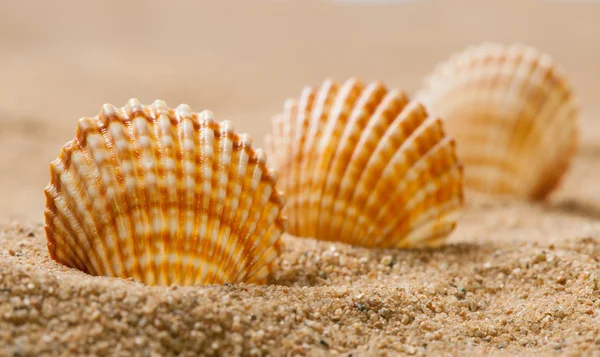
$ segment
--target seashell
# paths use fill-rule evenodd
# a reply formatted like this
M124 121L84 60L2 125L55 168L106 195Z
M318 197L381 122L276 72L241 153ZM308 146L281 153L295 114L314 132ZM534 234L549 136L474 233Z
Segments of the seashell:
M63 146L59 157L50 164L51 180L45 191L47 203L45 217L49 254L58 262L90 274L136 279L148 285L189 285L218 283L263 282L273 267L273 260L281 250L280 236L288 224L280 215L285 201L275 188L276 180L274 173L267 170L264 153L259 149L253 149L251 139L247 134L236 135L231 122L216 122L211 112L192 113L186 104L170 110L162 100L147 106L132 98L125 107L118 109L106 103L97 117L80 119L75 138Z
M389 90L380 82L363 83L353 78L341 84L331 80L324 81L318 88L305 87L299 99L286 101L283 112L273 118L273 132L266 137L266 150L273 153L269 156L278 170L278 187L284 191L288 200L285 211L290 223L289 232L295 235L372 247L407 247L440 245L455 226L462 200L462 168L455 154L455 142L445 134L440 120L429 115L422 105L409 99L402 90Z
M416 97L425 103L431 111L443 118L450 134L456 138L458 155L465 166L465 186L486 193L534 199L543 199L555 188L567 170L576 150L578 138L578 109L571 89L563 72L550 57L533 48L517 44L510 46L487 43L458 53L442 64L426 79L424 88Z

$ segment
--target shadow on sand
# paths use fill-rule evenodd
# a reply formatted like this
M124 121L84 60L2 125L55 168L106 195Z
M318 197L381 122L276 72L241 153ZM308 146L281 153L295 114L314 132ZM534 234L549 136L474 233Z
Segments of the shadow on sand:
M596 220L600 220L600 206L592 203L586 202L573 198L569 198L557 202L544 205L544 209L551 212L556 212L570 215L585 218Z

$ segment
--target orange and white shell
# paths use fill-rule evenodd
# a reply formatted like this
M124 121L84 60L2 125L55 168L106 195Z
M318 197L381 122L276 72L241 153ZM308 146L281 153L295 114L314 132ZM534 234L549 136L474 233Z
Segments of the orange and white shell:
M278 170L278 187L285 192L288 201L285 212L290 222L289 232L295 235L372 247L411 247L440 245L455 226L462 203L462 170L455 154L454 141L444 133L441 120L429 115L422 105L408 99L404 91L387 89L381 82L363 83L353 78L341 84L331 80L324 81L318 88L305 87L299 99L286 101L283 113L274 117L273 131L267 138L267 147Z
M170 110L163 101L156 101L148 107L133 99L122 109L105 104L97 117L79 119L76 137L62 148L60 156L50 164L51 180L45 191L47 202L45 216L49 253L58 262L90 274L135 279L150 285L187 285L235 282L263 282L272 268L273 261L281 249L280 237L287 224L280 214L284 204L283 197L275 190L276 180L274 174L266 169L264 152L253 149L250 136L236 134L230 122L217 122L209 110L194 114L186 104Z
M456 138L458 154L465 167L465 186L482 192L534 199L543 199L555 188L566 171L577 147L578 111L571 88L560 68L550 57L533 48L520 45L505 46L498 44L487 43L482 45L469 48L440 64L426 80L423 89L417 96L434 113L443 119L450 135Z

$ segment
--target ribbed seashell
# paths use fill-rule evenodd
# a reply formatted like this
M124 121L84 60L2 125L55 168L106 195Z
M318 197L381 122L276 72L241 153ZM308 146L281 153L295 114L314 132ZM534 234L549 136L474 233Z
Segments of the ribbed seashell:
M75 138L63 147L59 157L50 164L51 180L45 191L47 202L45 216L49 253L58 262L90 274L135 279L150 285L188 285L235 282L262 283L273 267L273 260L281 250L280 236L288 223L279 215L285 202L275 188L276 178L265 166L265 156L261 149L254 150L249 135L235 133L230 121L217 122L209 110L194 114L186 104L170 110L163 101L156 101L148 107L132 98L125 107L118 109L106 103L97 117L80 119Z
M455 226L462 200L462 170L456 156L454 141L444 133L441 120L429 115L423 106L409 99L402 90L389 90L380 82L363 83L353 78L341 84L326 79L318 88L305 87L299 99L286 101L283 113L274 117L272 133L265 140L278 171L278 187L285 192L288 201L285 211L290 223L289 232L295 235L372 247L410 247L439 245Z
M482 192L533 199L543 199L555 188L566 171L577 147L578 111L571 89L563 72L549 55L519 44L509 46L487 43L482 45L469 48L440 64L426 80L423 90L417 95L417 99L422 100L431 111L443 119L450 135L456 138L458 155L465 166L465 186Z

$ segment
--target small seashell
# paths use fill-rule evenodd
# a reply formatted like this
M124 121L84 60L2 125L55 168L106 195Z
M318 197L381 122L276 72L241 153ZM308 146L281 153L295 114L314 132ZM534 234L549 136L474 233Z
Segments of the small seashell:
M272 261L281 250L280 236L288 224L280 215L285 200L275 189L276 177L265 166L265 156L261 149L254 150L249 136L236 134L230 121L217 122L209 110L194 114L186 104L170 110L163 101L156 101L149 107L132 98L125 107L118 109L106 103L97 117L79 119L76 137L62 148L60 156L50 164L51 180L45 191L47 201L45 216L49 254L58 262L90 274L136 279L151 285L187 285L234 282L263 282L272 268Z
M381 82L362 83L353 77L341 85L331 80L325 80L319 88L306 87L298 100L287 100L283 112L273 118L273 132L266 137L267 147L273 154L269 155L279 172L279 188L285 192L288 200L285 211L290 221L290 233L300 236L367 246L390 247L438 246L455 226L462 200L462 168L455 154L454 141L445 134L440 120L429 115L422 105L409 99L402 90L388 90Z
M543 199L555 188L568 168L577 146L578 109L566 78L556 63L547 55L533 48L517 44L510 46L488 43L457 53L441 65L426 79L424 89L416 96L433 112L443 118L450 134L456 138L458 155L465 165L465 186L482 192L534 199Z

